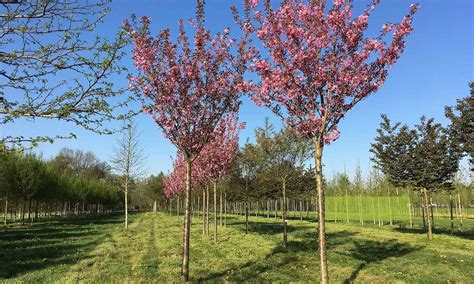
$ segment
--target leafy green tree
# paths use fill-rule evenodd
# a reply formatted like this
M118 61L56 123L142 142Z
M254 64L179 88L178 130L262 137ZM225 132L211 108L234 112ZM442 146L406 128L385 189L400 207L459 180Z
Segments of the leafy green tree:
M161 172L156 176L150 176L147 182L146 186L146 190L151 200L153 200L153 212L157 212L157 205L158 203L162 203L166 200L164 194L163 190L164 188L163 177L164 179L164 174L165 173Z
M470 157L471 173L474 173L474 81L469 84L470 88L470 95L462 99L458 99L455 107L447 106L445 109L445 116L451 120L449 128L449 135L454 144L459 146L462 152Z
M18 194L19 198L23 200L21 212L21 220L24 224L24 217L26 202L29 201L28 212L30 214L31 204L31 199L37 192L40 188L42 182L45 177L46 173L46 168L43 162L36 156L32 154L29 154L16 158L12 164L13 172L12 184Z
M103 22L105 16L110 10L107 0L81 1L55 1L34 0L20 1L13 5L0 5L0 89L0 124L11 124L20 119L57 119L75 124L92 131L100 133L112 133L106 122L117 119L124 119L132 114L118 112L119 108L128 103L131 99L124 95L126 87L117 87L111 79L119 75L126 70L121 59L124 53L124 48L128 43L128 39L123 30L119 30L114 39L93 35L97 25ZM26 137L8 135L0 139L1 143L15 143L19 145L29 142L31 147L40 142L52 141L57 138L70 138L76 136L72 133L53 136Z
M257 128L255 132L258 147L260 148L263 156L261 161L267 169L269 169L274 178L278 180L281 184L281 188L283 204L283 225L284 229L283 238L284 247L287 248L288 244L288 221L287 217L288 211L287 183L294 174L295 170L302 171L305 162L311 157L313 150L311 141L299 135L293 130L287 127L278 132L275 132L273 126L266 120L264 128Z
M423 196L424 208L424 215L426 218L428 226L427 230L428 238L432 240L432 223L429 207L431 193L441 189L451 189L453 185L454 176L458 169L461 156L458 150L450 140L448 135L448 131L432 119L428 119L421 117L419 124L415 126L415 129L411 130L405 125L399 128L400 122L391 127L389 119L383 116L383 120L374 143L373 142L371 151L374 155L373 160L378 168L385 174L391 184L398 186L409 186L421 192Z
M406 187L410 178L410 172L406 165L410 163L412 158L409 154L413 151L414 145L415 133L406 126L398 122L392 125L390 120L387 115L383 114L379 129L377 129L377 135L373 144L372 142L370 151L375 155L370 159L375 163L375 167L383 172L394 186Z
M243 194L245 205L246 231L248 234L248 221L249 199L249 192L252 184L256 182L257 175L262 166L262 152L257 145L251 144L247 142L240 150L237 155L236 166L235 170L239 171L238 172L238 176L241 177L243 184L244 194Z

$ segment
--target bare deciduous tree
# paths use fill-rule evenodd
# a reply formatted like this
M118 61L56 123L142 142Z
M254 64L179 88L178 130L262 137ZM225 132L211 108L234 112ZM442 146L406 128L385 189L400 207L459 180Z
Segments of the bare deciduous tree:
M121 138L117 142L116 148L114 150L114 154L111 160L113 169L121 176L122 182L122 189L124 193L125 229L128 229L128 193L132 182L142 176L144 172L143 170L145 157L144 154L143 149L140 143L140 134L133 123L130 123L126 128Z

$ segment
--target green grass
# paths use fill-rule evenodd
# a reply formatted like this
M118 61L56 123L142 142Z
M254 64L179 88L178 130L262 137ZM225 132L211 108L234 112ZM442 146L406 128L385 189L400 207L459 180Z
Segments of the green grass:
M60 283L83 282L120 282L179 281L183 218L160 213L131 214L131 223L127 232L123 230L120 215L99 215L59 220L27 226L12 225L0 230L0 280L7 282L56 282ZM463 233L452 235L445 229L439 228L433 241L428 241L423 231L417 228L362 226L356 224L328 223L328 255L331 279L336 282L352 281L361 282L471 282L474 278L474 220L465 220ZM191 246L190 280L212 282L253 280L257 282L280 281L303 281L308 282L319 281L319 265L315 237L315 223L294 219L290 220L289 248L286 252L281 245L282 234L281 221L274 218L250 217L250 234L245 235L245 224L242 216L231 216L228 220L228 226L219 228L219 243L214 245L212 237L203 236L201 219L193 219Z

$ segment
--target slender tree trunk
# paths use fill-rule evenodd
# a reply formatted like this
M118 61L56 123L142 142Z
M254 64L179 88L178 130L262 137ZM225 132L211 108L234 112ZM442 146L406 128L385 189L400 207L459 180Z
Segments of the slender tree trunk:
M434 217L433 207L433 203L432 198L431 196L429 200L430 202L430 207L429 205L431 216L432 227L434 230L435 226Z
M8 197L5 197L5 201L4 216L4 225L7 225L7 221L8 209Z
M245 202L245 213L246 229L246 234L248 234L248 223L249 213L249 209L248 198Z
M393 223L393 214L391 202L390 188L388 188L387 191L389 206L389 218L390 224L392 227Z
M256 208L254 209L256 209L255 216L258 217L259 211L259 203L257 200L256 204Z
M224 225L226 228L227 224L227 199L226 192L224 189Z
M249 214L248 209L249 211L248 200L248 180L246 181L245 190L246 195L245 198L245 220L246 234L248 234L248 220Z
M28 223L31 224L31 210L32 200L33 199L29 198L28 213Z
M278 204L278 200L275 200L275 207L274 214L275 214L274 218L277 219Z
M218 223L217 206L217 183L215 180L213 183L213 189L214 209L213 207L214 215L214 242L217 243L218 234L217 227Z
M153 212L156 213L157 211L157 200L155 199L153 203Z
M454 232L454 226L453 209L453 201L452 194L453 193L449 192L449 198L450 202L449 204L450 216L451 230L451 234L455 233Z
M177 220L179 221L180 204L180 199L178 194L176 203L177 213Z
M346 223L349 223L349 212L348 197L348 189L346 185L345 188L345 199L346 215Z
M201 216L201 208L200 197L198 193L197 196L197 217L200 218Z
M463 216L462 207L461 198L459 192L457 194L458 199L459 211L458 209L460 220L460 229L462 232L463 228Z
M127 177L125 182L124 199L124 206L125 222L124 220L125 229L128 229L128 179Z
M38 218L38 213L39 207L37 199L35 202L35 211L33 219L33 222L37 222Z
M299 203L299 207L300 217L300 221L304 220L303 219L303 202L300 198Z
M375 203L375 199L372 195L371 202L372 200L371 204L372 202L372 211L373 222L374 226L376 223Z
M210 186L206 185L206 235L209 235L209 202L210 204L209 197L209 187Z
M219 204L220 202L219 211L220 211L219 214L220 223L219 224L221 227L223 224L223 192L222 187L221 185L221 190L219 192Z
M315 142L315 166L316 182L318 203L318 217L319 215L318 226L319 239L320 259L321 283L326 284L329 282L328 267L327 258L326 243L325 220L325 199L323 186L322 159L323 149L323 145L322 141L319 137Z
M412 207L411 203L408 204L409 214L409 220L410 228L413 228L412 214L412 210L410 209L412 209L411 205Z
M428 190L425 188L423 188L424 197L424 201L425 209L426 213L424 215L426 216L428 227L427 236L428 234L428 238L430 241L433 237L432 232L432 227L430 215L429 204L429 197Z
M206 207L206 191L203 187L202 194L203 194L202 199L203 199L202 206L202 210L203 228L202 226L203 231L203 235L206 235L206 213L205 215L206 210L205 205Z
M184 208L185 212L184 221L183 247L183 255L181 271L181 277L183 282L188 282L189 278L189 254L190 242L191 212L190 206L191 190L192 190L191 185L191 159L188 157L185 162L186 164L186 179L185 200L185 204Z
M423 204L421 206L423 226L423 229L426 229L426 223L425 212L424 197L423 198Z
M287 249L288 245L288 238L287 234L288 230L287 224L288 226L287 214L287 210L288 210L287 206L286 195L286 178L282 178L282 191L283 199L282 210L283 228L284 226L283 234L283 238L284 248Z

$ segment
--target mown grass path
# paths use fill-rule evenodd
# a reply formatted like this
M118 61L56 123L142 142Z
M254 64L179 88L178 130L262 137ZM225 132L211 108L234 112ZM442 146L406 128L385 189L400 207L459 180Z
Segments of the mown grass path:
M58 221L26 227L12 227L0 230L0 278L10 282L52 282L63 283L130 282L179 281L182 219L162 213L144 213L131 215L131 224L128 231L122 230L121 215L97 216ZM470 282L474 280L474 241L469 237L452 236L445 234L436 235L430 243L419 230L403 230L387 227L381 228L329 223L328 228L328 247L331 279L335 282ZM212 225L210 238L202 235L201 219L193 219L191 246L191 280L210 282L253 280L257 282L278 281L319 281L318 258L315 239L315 224L305 221L291 220L288 252L281 245L281 225L280 220L250 217L250 233L245 235L244 218L233 216L228 219L228 226L219 228L219 242L215 245L212 238Z

